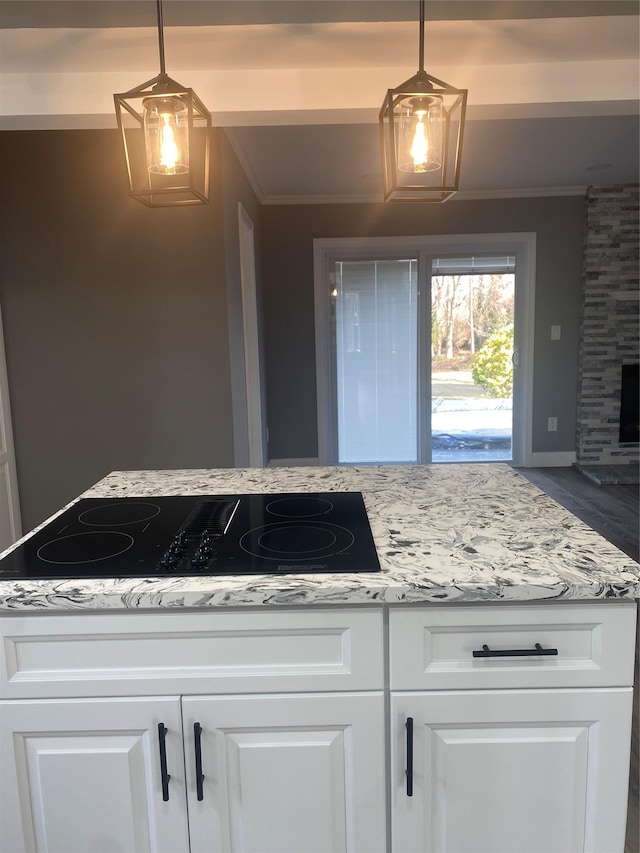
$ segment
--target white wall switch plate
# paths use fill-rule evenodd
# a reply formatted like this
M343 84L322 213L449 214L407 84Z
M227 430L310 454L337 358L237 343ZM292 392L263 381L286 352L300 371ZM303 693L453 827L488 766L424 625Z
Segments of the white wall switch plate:
M557 417L549 417L548 420L548 431L557 431L557 421L558 421Z
M561 340L561 325L551 325L551 340Z

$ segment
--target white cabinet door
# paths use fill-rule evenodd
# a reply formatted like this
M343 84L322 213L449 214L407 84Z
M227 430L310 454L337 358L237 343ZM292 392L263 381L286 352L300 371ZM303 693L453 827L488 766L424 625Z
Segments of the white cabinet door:
M279 695L183 698L188 797L192 853L352 853L381 853L386 850L384 763L384 701L382 693ZM197 797L194 723L201 724L202 800Z
M395 853L546 853L623 853L629 760L629 735L632 693L630 689L617 689L407 693L392 694L392 848ZM413 719L413 796L407 796L407 765L408 749L406 719Z
M104 853L109 850L124 853L188 853L188 839L181 723L179 698L155 698L143 699L94 699L0 702L0 753L2 757L0 775L0 850L11 853ZM163 801L158 724L165 725L169 800Z

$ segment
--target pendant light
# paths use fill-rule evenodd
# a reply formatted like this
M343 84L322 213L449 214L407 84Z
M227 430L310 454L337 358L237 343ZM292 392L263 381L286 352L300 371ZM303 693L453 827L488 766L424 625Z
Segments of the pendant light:
M424 37L425 1L420 0L419 70L416 75L393 89L389 89L379 114L379 120L383 166L384 201L444 201L458 190L462 143L467 97L467 90L457 89L427 74L424 69Z
M114 95L117 120L122 136L129 179L130 195L151 208L208 203L211 121L210 113L192 89L181 85L167 75L165 67L162 0L157 0L157 19L160 66L160 74L126 93Z

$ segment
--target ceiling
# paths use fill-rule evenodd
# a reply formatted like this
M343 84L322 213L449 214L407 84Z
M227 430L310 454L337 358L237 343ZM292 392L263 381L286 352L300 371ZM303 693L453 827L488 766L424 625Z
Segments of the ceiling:
M386 90L416 73L418 62L418 0L163 0L167 73L185 85L192 86L213 114L213 124L224 127L262 203L382 200L382 187L377 116ZM431 75L470 92L459 198L581 193L588 184L638 183L639 22L640 2L631 0L427 0L424 66ZM159 72L155 0L1 0L0 5L0 130L115 127L112 93L128 91Z

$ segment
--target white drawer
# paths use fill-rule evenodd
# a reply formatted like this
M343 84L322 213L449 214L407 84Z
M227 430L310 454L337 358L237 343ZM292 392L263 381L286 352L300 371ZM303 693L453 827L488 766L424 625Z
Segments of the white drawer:
M384 687L382 609L306 609L302 611L225 611L191 612L7 616L0 619L1 650L0 698L42 698L180 693L184 694L305 691L374 690Z
M390 685L393 690L477 689L498 688L628 686L633 683L634 643L637 605L631 602L513 605L502 604L474 606L439 605L431 607L391 607L390 612ZM502 655L506 651L533 651L538 643L544 650L557 649L557 654ZM474 656L474 652L486 652L485 647L499 656Z

